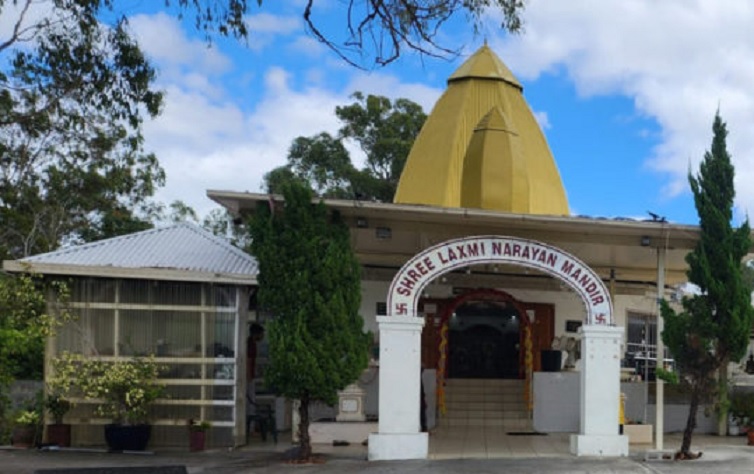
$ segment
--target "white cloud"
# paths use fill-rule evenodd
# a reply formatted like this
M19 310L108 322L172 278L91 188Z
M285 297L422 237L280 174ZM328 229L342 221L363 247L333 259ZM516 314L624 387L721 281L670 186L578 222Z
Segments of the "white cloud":
M297 30L302 26L298 18L290 16L280 16L267 13L262 13L248 16L246 20L247 26L252 33L256 32L265 33L281 34L286 35Z
M542 130L546 130L551 128L551 124L547 112L543 111L533 111L534 118L537 122Z
M129 23L140 46L150 58L162 67L162 80L168 74L177 74L174 68L183 68L190 67L193 71L208 75L222 74L228 71L232 66L230 59L218 51L216 47L203 41L189 39L185 34L178 20L173 16L163 13L158 13L154 15L137 15L129 18Z
M309 36L298 36L289 47L295 52L311 57L319 57L330 51L327 47L319 41Z
M391 98L408 97L427 107L432 105L441 91L417 84L403 84L390 75L357 73L341 91L311 85L297 91L291 84L292 72L280 67L273 67L263 72L263 98L249 111L242 110L230 100L214 100L201 90L189 91L175 85L168 87L164 114L146 126L145 134L149 148L154 150L167 172L167 186L158 192L158 199L164 202L180 199L195 208L200 215L205 214L215 205L204 196L207 189L217 189L258 192L262 190L263 174L285 163L289 145L296 136L309 136L325 131L335 134L340 126L334 112L336 106L351 102L350 94L356 90L385 95ZM348 148L358 165L364 158L355 145L349 143Z
M29 45L23 41L28 41L32 36L33 31L29 28L50 15L53 8L49 1L45 1L33 2L27 5L27 1L17 2L0 2L0 43L4 43L11 38L16 27L18 27L19 41L15 43L14 47L24 48Z
M249 48L254 51L261 51L273 43L276 37L281 36L287 36L298 31L303 31L303 26L298 17L274 15L269 13L259 13L259 14L247 16L246 21L249 32Z
M494 43L494 48L521 78L532 79L544 73L565 73L572 79L579 93L585 96L618 93L633 99L638 112L655 119L662 129L660 143L646 162L647 166L670 177L663 192L670 197L687 190L686 176L690 162L694 169L711 142L711 126L714 114L718 106L730 132L728 143L737 171L738 203L743 210L754 210L754 186L745 186L754 176L754 136L748 129L754 118L754 35L749 34L754 23L754 4L745 0L702 0L691 2L684 0L620 0L552 2L531 0L525 12L526 31L522 36L507 37Z
M157 198L165 203L180 199L195 208L200 215L205 214L215 205L204 196L207 189L218 189L259 192L262 188L263 174L285 163L289 145L295 137L313 135L322 131L337 132L338 122L334 115L334 107L347 101L347 95L318 88L294 91L289 84L289 73L281 68L271 68L264 74L264 98L250 111L242 111L231 101L223 102L211 100L200 92L187 92L178 87L169 87L164 114L146 126L145 133L149 147L155 151L167 174L167 186L158 192Z
M382 73L356 73L346 89L351 93L358 91L368 94L385 96L391 99L406 98L421 105L425 112L429 113L444 90L437 89L420 83L405 83L400 81L397 77Z

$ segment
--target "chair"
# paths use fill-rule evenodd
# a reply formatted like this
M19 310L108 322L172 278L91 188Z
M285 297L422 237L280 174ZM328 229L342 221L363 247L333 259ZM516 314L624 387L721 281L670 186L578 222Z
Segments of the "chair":
M256 407L256 414L247 414L246 421L246 429L247 437L252 431L252 423L256 422L260 432L263 442L267 442L267 436L268 432L272 435L274 443L277 444L278 440L278 435L275 416L275 412L273 406L266 404L261 404L251 401L250 397L247 395L248 402Z

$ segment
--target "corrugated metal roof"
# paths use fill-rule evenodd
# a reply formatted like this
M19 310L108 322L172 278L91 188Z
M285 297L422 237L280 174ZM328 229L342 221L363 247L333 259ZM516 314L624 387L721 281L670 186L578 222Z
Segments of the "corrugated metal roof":
M179 223L168 227L153 229L72 247L24 258L23 262L101 267L140 268L155 268L255 276L258 271L258 264L254 258L220 238L191 223Z

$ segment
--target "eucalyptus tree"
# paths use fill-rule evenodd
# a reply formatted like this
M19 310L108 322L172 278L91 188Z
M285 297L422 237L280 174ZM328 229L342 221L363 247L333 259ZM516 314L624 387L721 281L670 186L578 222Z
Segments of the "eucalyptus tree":
M265 175L265 186L268 192L275 193L287 182L294 181L308 185L318 196L392 202L400 176L414 141L427 117L420 105L410 100L401 98L394 101L382 96L366 95L356 91L352 97L356 100L350 104L336 107L335 113L341 124L337 137L325 132L309 137L296 137L289 148L287 164L272 170ZM356 144L365 157L364 166L360 169L355 166L351 155L346 145L350 143Z

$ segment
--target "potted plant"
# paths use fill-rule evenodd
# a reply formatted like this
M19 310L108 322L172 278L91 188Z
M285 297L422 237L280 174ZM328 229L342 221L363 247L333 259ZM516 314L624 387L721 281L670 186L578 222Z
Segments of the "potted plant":
M748 445L754 446L754 391L748 391L738 388L731 391L729 395L729 400L730 406L729 411L730 415L739 427L743 427L746 431L748 439Z
M202 451L205 449L206 437L206 433L211 426L210 421L202 420L197 421L190 418L188 422L189 436L189 447L190 451Z
M157 381L162 368L156 363L154 356L139 357L111 362L65 353L53 362L55 373L54 381L60 386L66 387L67 391L78 390L83 398L97 402L96 414L110 419L112 423L105 425L105 439L111 450L123 451L128 450L138 451L146 449L151 433L151 426L149 422L149 408L153 402L165 394L165 386Z
M12 446L22 448L29 448L35 445L37 430L41 418L38 410L32 409L24 409L17 412L13 419L12 440Z
M53 419L53 423L47 426L47 443L62 447L69 447L71 436L71 425L64 423L64 416L71 408L72 404L59 393L53 391L45 398L45 408Z

